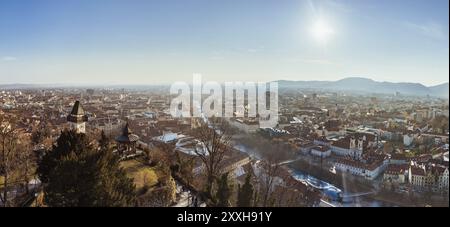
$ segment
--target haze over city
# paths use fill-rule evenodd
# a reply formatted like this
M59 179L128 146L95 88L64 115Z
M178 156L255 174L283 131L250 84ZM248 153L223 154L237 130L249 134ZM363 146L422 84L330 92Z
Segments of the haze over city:
M449 32L448 12L449 2L445 0L423 1L419 0L403 1L398 0L364 1L305 0L267 1L210 1L205 0L133 1L67 1L44 0L40 1L0 1L0 84L24 83L105 84L152 84L171 83L178 80L190 81L193 73L202 73L205 80L223 81L320 80L335 80L355 76L370 78L376 81L403 82L415 82L430 86L448 82L449 68Z

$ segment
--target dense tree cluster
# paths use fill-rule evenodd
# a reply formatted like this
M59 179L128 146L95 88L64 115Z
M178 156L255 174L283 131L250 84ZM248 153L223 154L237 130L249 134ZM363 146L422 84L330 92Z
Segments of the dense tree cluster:
M135 204L135 188L131 179L127 178L126 173L119 166L119 160L105 144L105 138L103 137L98 148L94 147L84 134L80 134L73 131L63 131L58 139L56 144L51 151L47 152L39 164L38 171L39 176L43 184L44 198L46 204L50 206L131 206Z

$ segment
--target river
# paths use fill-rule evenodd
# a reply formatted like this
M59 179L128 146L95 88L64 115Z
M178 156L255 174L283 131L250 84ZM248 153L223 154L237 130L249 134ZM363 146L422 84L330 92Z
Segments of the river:
M305 182L310 186L316 188L321 191L323 195L331 199L331 203L336 206L341 207L376 207L391 206L395 206L395 205L372 199L370 197L366 196L375 192L349 193L336 186L323 180L317 178L309 174L293 168L292 167L288 167L290 174L296 179L300 181ZM234 148L241 151L246 153L252 158L258 160L262 158L257 150L250 148L249 147L239 143L235 143ZM342 200L338 199L341 195Z
M372 199L367 195L375 193L373 192L351 193L343 192L343 190L339 188L334 185L303 172L289 167L289 171L294 178L298 180L306 183L310 186L315 188L321 191L324 195L332 200L330 203L336 206L341 207L374 207L395 206L394 204L390 204L382 201Z

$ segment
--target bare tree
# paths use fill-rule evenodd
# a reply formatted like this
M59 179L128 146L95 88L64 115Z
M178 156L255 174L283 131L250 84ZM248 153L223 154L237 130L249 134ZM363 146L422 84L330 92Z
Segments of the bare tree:
M175 150L175 145L171 143L157 143L154 149L148 149L147 156L150 162L154 162L159 163L163 165L166 165L170 163L170 161L174 159L175 155L174 148Z
M29 194L29 183L31 179L35 174L36 169L37 167L37 163L36 156L33 151L29 138L23 138L18 142L17 151L16 149L17 155L17 164L20 180L23 184L25 188L26 192L26 194Z
M50 125L45 123L41 123L35 128L33 130L31 134L31 141L34 146L36 146L44 143L45 140L51 136L51 127Z
M14 205L10 198L9 192L14 187L20 185L24 187L27 194L29 193L28 183L35 172L36 164L35 156L31 147L30 139L25 136L21 136L18 131L15 124L15 119L10 119L0 115L0 175L3 179L3 183L0 186L3 190L0 194L0 200L3 206L12 206Z
M278 144L266 144L266 149L260 151L262 156L263 156L263 160L261 162L260 171L259 175L260 187L261 205L264 207L268 205L270 199L270 195L271 195L275 186L277 177L279 177L281 170L281 162L286 160L289 156L289 148L286 146ZM277 178L281 180L281 178Z
M225 155L230 149L230 136L228 133L228 127L224 120L220 119L214 119L208 122L203 122L194 132L195 136L201 143L201 147L197 147L194 151L201 160L205 168L207 182L206 183L206 191L207 195L211 198L212 193L213 185L215 181L221 172L221 165Z
M13 173L17 167L16 145L17 147L17 133L13 123L2 116L0 116L0 174L3 178L3 191L0 195L0 200L5 208L6 207L11 205L9 200L8 193L12 184L12 179Z
M193 171L195 162L195 157L181 157L179 153L175 151L175 155L172 166L172 170L174 173L179 175L189 186L194 179L194 175Z

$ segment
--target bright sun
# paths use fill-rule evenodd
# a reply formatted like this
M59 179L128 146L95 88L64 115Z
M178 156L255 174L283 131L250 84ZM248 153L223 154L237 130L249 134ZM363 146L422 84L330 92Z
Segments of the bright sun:
M312 33L316 40L320 42L324 42L328 41L331 36L334 32L332 28L323 20L319 20L313 25L312 32Z

